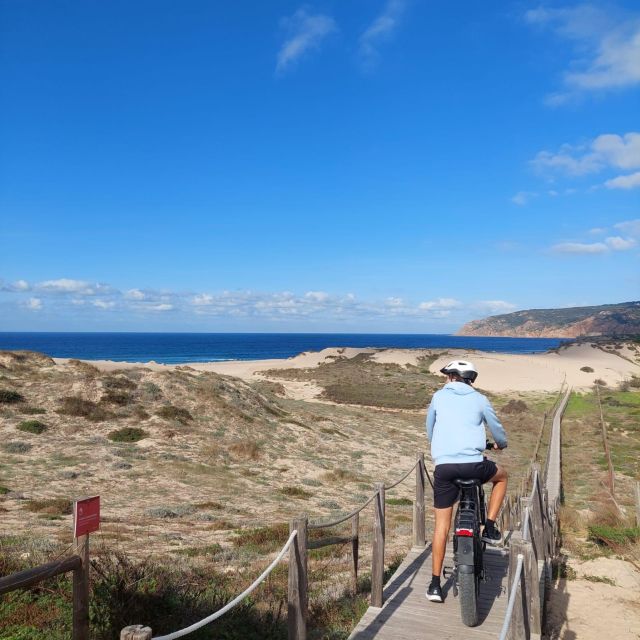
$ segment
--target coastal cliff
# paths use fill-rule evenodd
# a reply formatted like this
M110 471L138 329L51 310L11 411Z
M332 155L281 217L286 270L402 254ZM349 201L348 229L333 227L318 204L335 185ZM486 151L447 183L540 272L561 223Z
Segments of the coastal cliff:
M553 309L533 309L498 315L472 321L464 325L457 333L458 335L491 336L574 338L584 336L640 334L640 301L596 306Z

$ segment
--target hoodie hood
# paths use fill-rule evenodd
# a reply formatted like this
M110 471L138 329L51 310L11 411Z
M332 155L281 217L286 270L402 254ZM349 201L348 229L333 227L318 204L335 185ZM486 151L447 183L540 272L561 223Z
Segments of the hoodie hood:
M461 382L453 381L455 382L448 382L444 387L445 390L449 390L458 395L467 395L472 393L476 393L476 391L471 385Z

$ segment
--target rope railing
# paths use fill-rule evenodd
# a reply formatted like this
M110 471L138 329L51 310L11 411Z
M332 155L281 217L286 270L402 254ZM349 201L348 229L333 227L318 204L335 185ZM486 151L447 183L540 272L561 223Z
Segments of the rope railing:
M499 638L499 640L506 640L512 618L517 592L517 588L512 588L511 593L510 591L505 617ZM523 568L524 558L523 554L518 554L517 559L517 564L513 580L513 585L516 585L520 583Z
M347 514L328 522L311 522L307 525L309 530L316 530L326 528L330 528L349 520L363 511L375 498L378 492L374 492L365 502ZM389 491L397 486L407 479L411 473L415 470L418 465L422 465L421 460L417 460L411 468L396 481L389 485L384 485L385 491ZM430 482L431 482L429 475L424 469Z
M526 639L541 635L546 586L550 577L551 561L556 553L557 520L556 513L559 500L561 479L559 469L555 470L551 478L555 495L550 498L547 483L549 479L549 460L558 468L561 454L561 419L572 390L567 387L561 399L555 402L551 434L543 483L540 465L534 463L531 467L531 492L525 497L520 497L516 505L520 516L519 530L510 538L509 599L499 640L514 639Z
M314 530L333 527L350 519L357 515L362 511L374 500L377 495L376 491L362 504L347 514L332 521L326 522L309 523L308 529Z
M289 549L298 532L294 529L291 533L287 541L273 561L250 586L219 610L199 621L181 630L162 636L153 636L153 640L175 640L185 636L209 624L219 618L239 604L257 588L269 575L282 559ZM136 625L136 628L128 627L122 631L122 636L126 638L126 633L136 632L139 634L147 629ZM151 638L151 630L149 629L148 637Z
M388 491L394 488L404 481L414 470L419 463L419 461L416 461L416 463L400 478L395 482L389 485L385 485L385 491Z

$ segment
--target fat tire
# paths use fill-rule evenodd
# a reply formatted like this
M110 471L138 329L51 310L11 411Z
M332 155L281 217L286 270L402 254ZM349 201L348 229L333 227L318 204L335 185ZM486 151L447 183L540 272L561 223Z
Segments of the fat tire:
M479 619L477 601L477 577L472 573L462 573L458 572L458 587L461 611L461 615L462 621L466 626L473 627L477 626Z

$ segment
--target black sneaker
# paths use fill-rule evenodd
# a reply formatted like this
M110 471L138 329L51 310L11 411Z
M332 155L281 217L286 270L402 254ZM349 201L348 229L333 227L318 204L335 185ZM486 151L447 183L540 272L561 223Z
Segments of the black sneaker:
M437 584L431 583L428 588L426 594L427 599L433 602L438 602L442 603L443 601L441 585Z
M501 532L494 526L485 526L481 539L485 542L491 545L497 545L501 543L503 539Z

